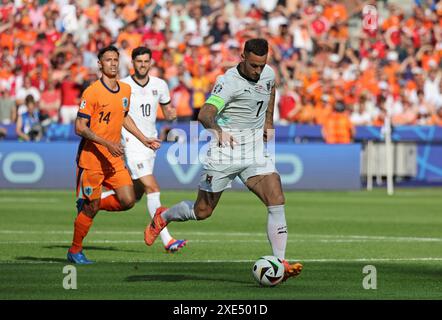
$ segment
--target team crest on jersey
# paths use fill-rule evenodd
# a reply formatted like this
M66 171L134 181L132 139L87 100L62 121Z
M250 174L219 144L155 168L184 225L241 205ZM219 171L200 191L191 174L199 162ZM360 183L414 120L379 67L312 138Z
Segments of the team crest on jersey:
M214 88L213 90L213 94L219 94L217 93L221 92L222 88L223 88L223 84L221 83L217 83Z
M267 81L266 84L268 92L269 90L270 92L271 86L271 81Z
M80 105L80 109L84 109L86 106L86 100L82 100Z
M89 197L90 196L92 195L93 189L92 187L88 186L86 187L84 187L84 194Z
M152 90L152 92L153 96L157 96L158 95L158 91L156 90Z
M124 97L122 100L124 110L125 109L129 108L128 107L128 98Z
M143 163L138 163L137 166L138 169L143 169L144 167Z

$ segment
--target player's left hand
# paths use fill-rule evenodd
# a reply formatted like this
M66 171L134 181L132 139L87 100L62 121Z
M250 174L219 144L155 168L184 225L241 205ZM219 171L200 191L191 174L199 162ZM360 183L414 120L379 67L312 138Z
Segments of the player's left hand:
M263 136L264 142L267 142L273 139L275 132L275 130L273 126L269 126L265 125L264 128Z
M147 147L152 149L155 150L159 149L161 146L161 140L160 140L156 138L146 138L143 142L143 144Z

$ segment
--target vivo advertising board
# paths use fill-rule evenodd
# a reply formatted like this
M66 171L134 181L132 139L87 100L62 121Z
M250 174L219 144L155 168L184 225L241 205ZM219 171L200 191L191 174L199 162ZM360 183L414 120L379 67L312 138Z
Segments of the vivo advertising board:
M325 190L351 190L360 189L361 185L360 176L360 157L361 149L359 144L343 145L307 144L298 145L294 144L276 144L272 154L281 177L284 189ZM76 158L78 143L74 142L26 143L12 142L1 142L0 147L0 188L17 189L64 189L75 188ZM205 151L201 145L191 144L168 143L163 145L157 153L154 173L162 189L197 189L202 165L199 160ZM235 180L232 188L244 188L239 180Z

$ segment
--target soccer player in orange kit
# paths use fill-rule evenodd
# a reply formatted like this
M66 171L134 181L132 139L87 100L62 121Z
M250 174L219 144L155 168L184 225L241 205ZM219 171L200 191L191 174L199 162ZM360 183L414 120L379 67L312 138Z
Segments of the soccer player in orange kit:
M123 127L131 133L146 146L154 150L160 148L160 140L153 138L147 138L136 126L132 119L128 114L130 102L131 90L130 86L117 80L119 63L119 53L117 47L109 46L100 50L98 54L98 65L103 76L84 91L75 123L75 131L82 139L79 146L77 157L77 204L78 214L74 224L74 232L72 245L68 251L67 256L68 261L78 264L88 264L92 263L82 252L82 243L90 228L94 218L99 210L116 211L129 210L135 204L135 195L131 178L125 166L123 158L124 150L121 144L121 132ZM102 186L114 190L115 194L104 199L101 199Z

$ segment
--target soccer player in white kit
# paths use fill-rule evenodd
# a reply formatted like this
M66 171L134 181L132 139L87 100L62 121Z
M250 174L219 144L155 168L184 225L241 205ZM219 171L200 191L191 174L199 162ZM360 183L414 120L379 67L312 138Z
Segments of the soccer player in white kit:
M279 175L272 160L265 152L264 142L270 140L273 132L273 115L275 100L275 75L273 69L266 64L268 52L268 42L264 39L257 38L248 40L241 55L242 60L237 67L232 68L218 78L210 96L200 111L198 119L205 128L214 131L216 139L212 139L200 181L197 202L183 201L169 209L160 207L145 232L145 243L152 246L160 231L172 221L202 220L208 218L214 210L224 190L230 187L233 180L239 176L245 185L266 205L268 214L267 234L274 255L283 261L285 269L284 280L299 275L303 267L300 263L290 264L285 258L287 239L287 229L284 204L285 200Z
M167 83L161 79L148 74L152 62L151 60L152 54L150 49L146 47L137 47L132 52L132 61L134 69L134 74L122 79L121 81L129 84L132 90L130 101L130 109L129 113L139 130L148 137L158 137L156 126L156 121L158 104L161 105L166 120L172 120L176 119L176 109L170 105L171 100ZM124 147L125 162L133 181L137 200L140 200L145 192L147 199L147 205L148 211L152 218L159 207L161 207L160 196L160 188L153 174L154 163L156 154L155 151L146 147L142 144L129 132L123 128L122 133L122 143ZM186 245L187 240L175 239L172 237L166 227L161 231L160 235L165 248L169 252L175 252Z

